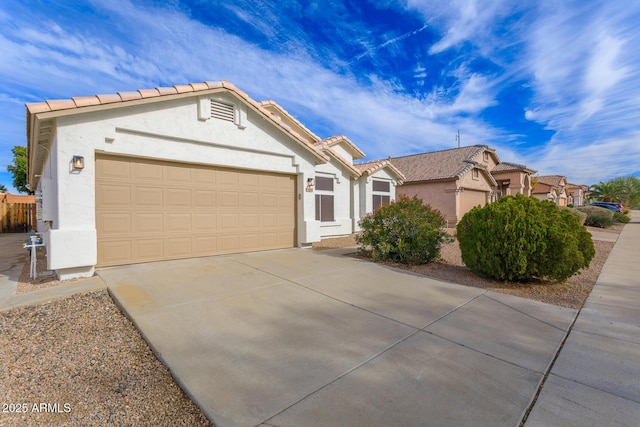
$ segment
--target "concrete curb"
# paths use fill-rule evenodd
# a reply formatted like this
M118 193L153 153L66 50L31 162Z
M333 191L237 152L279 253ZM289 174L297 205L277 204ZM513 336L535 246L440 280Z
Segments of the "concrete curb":
M106 289L106 283L98 276L94 276L90 278L75 280L71 282L52 287L12 296L0 299L0 312L9 310L20 307L27 306L37 305L50 302L56 300L63 299L76 294L93 292Z

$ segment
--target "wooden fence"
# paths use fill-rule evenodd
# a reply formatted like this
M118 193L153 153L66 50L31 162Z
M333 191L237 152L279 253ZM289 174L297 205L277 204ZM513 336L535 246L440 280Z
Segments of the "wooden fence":
M2 233L24 233L36 228L36 208L35 203L0 203L0 228Z

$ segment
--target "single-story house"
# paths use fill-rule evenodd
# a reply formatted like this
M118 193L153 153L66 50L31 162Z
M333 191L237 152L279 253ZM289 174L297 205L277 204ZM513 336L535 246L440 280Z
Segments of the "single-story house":
M568 199L568 204L575 206L583 206L589 194L589 187L585 185L581 185L577 184L567 183L566 188L567 195Z
M396 192L411 197L415 195L442 213L449 225L455 225L466 213L476 206L482 206L493 201L497 198L497 192L498 184L491 172L500 162L495 150L485 145L470 146L405 156L389 158L390 162L404 175L405 179Z
M509 162L501 162L490 171L496 181L497 185L498 196L503 196L521 194L525 196L531 196L532 187L531 180L531 176L538 172L523 165Z
M28 180L39 206L38 229L43 235L47 253L47 267L63 279L93 275L95 267L279 248L307 246L327 236L346 235L358 230L357 221L377 204L382 196L395 199L397 185L403 182L403 175L390 162L366 169L353 165L353 160L363 158L365 154L344 136L320 139L273 101L257 102L229 82L206 82L185 85L26 104L28 160Z
M555 175L550 175L548 176L539 176L534 178L534 183L532 193L533 196L541 200L548 200L553 202L559 206L567 206L567 194L566 190L567 184L567 180L565 176Z

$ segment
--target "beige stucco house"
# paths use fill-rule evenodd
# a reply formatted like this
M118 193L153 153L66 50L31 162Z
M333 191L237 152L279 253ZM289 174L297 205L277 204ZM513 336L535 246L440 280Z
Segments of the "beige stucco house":
M507 162L501 162L492 169L490 174L492 174L497 183L497 188L498 196L514 195L519 194L527 196L531 196L532 187L531 176L536 173L536 171L527 167L524 165Z
M567 183L566 188L567 196L567 200L568 204L575 206L583 206L585 203L589 195L589 187L585 185L581 185L577 184Z
M495 150L485 145L470 146L400 157L389 158L390 162L404 175L405 179L402 185L398 187L397 192L411 197L415 195L422 199L443 214L449 225L454 225L470 210L477 205L482 206L496 199L498 185L491 172L500 162Z
M567 206L568 202L567 186L567 180L565 176L555 175L551 175L547 176L539 176L534 178L534 186L532 191L532 195L541 200L548 200L553 202L559 206Z
M397 186L404 177L390 162L363 170L352 162L365 156L346 136L321 139L273 101L257 102L229 82L205 82L168 87L33 103L26 106L29 186L36 192L38 212L38 231L43 234L47 255L47 267L63 279L93 275L95 267L269 249L305 246L328 236L348 235L358 230L358 221L384 196L395 200Z

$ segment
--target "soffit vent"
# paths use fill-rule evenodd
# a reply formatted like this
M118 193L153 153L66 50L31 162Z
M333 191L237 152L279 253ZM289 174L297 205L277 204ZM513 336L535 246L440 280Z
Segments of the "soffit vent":
M224 103L216 100L211 100L211 117L231 122L234 122L234 105Z

